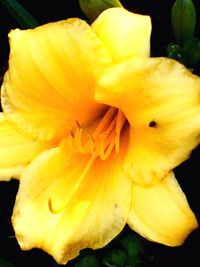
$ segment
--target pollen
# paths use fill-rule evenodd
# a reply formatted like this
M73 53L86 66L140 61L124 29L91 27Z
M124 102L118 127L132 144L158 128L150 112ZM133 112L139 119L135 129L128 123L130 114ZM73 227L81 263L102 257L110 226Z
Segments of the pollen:
M100 120L93 132L89 136L88 134L87 140L83 142L84 129L77 121L76 128L74 132L70 132L71 142L73 148L81 153L86 154L91 154L93 159L98 157L102 160L106 160L108 158L112 151L119 153L120 147L120 141L121 133L127 121L125 116L122 111L118 109L110 106Z

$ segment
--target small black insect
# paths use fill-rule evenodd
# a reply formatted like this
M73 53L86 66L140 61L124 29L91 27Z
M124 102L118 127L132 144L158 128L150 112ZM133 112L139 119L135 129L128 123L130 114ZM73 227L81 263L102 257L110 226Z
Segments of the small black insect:
M157 122L155 120L151 120L153 121L150 121L148 126L154 128L158 127L157 126Z

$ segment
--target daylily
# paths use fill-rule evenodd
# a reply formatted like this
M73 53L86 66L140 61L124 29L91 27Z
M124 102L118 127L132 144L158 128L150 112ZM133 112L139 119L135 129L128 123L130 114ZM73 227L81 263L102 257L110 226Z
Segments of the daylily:
M127 223L131 228L150 240L171 246L181 245L190 232L199 225L172 171L175 167L188 158L192 150L199 144L200 122L200 78L194 75L181 64L173 60L165 58L150 58L150 45L151 23L149 16L134 14L122 8L112 8L103 12L90 27L85 21L76 18L50 23L33 29L25 30L14 29L10 34L10 50L9 67L2 86L2 101L3 111L0 122L0 172L2 180L13 177L21 179L13 213L12 220L17 239L22 249L41 248L53 256L57 262L62 264L77 256L81 249L89 247L94 249L103 247L117 235Z

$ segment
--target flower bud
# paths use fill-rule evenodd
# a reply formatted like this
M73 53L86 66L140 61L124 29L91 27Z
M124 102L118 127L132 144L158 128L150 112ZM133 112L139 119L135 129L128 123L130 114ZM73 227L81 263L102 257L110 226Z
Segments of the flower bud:
M114 249L104 258L103 263L104 261L104 265L111 266L121 267L125 266L126 260L127 260L127 256L125 252L126 251L124 251L120 249Z
M75 264L75 267L100 267L100 263L98 259L93 255L88 255L84 257L79 261L79 262Z
M188 66L190 66L192 67L198 64L200 64L200 39L195 37L189 39L185 44L183 48L184 53Z
M176 0L173 5L172 7L171 14L171 21L174 34L176 41L179 45L184 45L184 43L194 35L196 24L196 12L192 0Z
M91 22L95 20L100 14L101 13L105 10L112 7L122 7L122 6L119 0L100 0L102 1L96 0L79 0L79 4L83 12L86 16Z
M131 234L123 236L120 242L121 245L126 252L127 256L127 262L128 264L133 263L135 263L135 266L140 260L140 256L139 256L142 249L141 244L139 240L136 235L137 234Z
M168 58L169 58L173 59L183 64L185 64L185 61L184 54L182 49L179 45L175 44L170 44L167 46L167 50Z

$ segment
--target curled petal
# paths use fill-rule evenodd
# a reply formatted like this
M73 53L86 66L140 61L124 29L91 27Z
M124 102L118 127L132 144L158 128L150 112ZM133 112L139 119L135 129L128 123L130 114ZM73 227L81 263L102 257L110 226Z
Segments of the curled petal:
M17 131L4 116L2 112L0 115L0 180L8 180L12 178L19 178L20 175L33 158L42 151L50 147L50 144L37 142L28 138Z
M129 150L127 153L126 167L127 173L132 176L133 180L139 183L149 185L155 183L166 175L170 171L182 162L188 158L192 150L199 144L200 122L200 78L192 73L176 61L164 58L152 58L148 59L134 59L109 69L107 73L100 79L98 88L96 90L96 96L98 101L117 107L123 111L130 124Z
M173 173L170 173L160 182L154 185L148 187L144 187L138 184L134 183L132 189L132 207L131 207L128 219L128 223L130 227L142 235L146 238L156 242L171 246L177 246L182 244L187 237L194 229L198 227L198 224L196 219L188 204L187 200L178 183L175 178Z
M76 119L81 125L85 125L98 116L103 107L94 100L94 86L96 79L100 74L104 68L111 64L111 59L106 49L99 40L86 22L78 19L68 19L68 20L51 23L32 29L24 30L17 29L10 32L9 36L10 40L10 48L9 69L5 77L2 89L2 103L4 111L9 118L20 129L30 136L40 140L60 140L73 125Z
M65 264L68 260L77 256L80 250L87 247L94 248L99 248L104 246L122 230L126 223L130 204L131 181L125 176L121 168L120 162L123 160L125 152L125 146L118 155L114 153L105 161L98 159L94 159L87 155L76 153L70 150L66 140L58 147L45 152L32 162L20 180L20 185L12 220L17 238L22 249L29 249L35 247L41 248L46 251L54 257L58 263Z
M150 54L150 45L151 25L151 21L149 16L141 15L130 12L123 8L117 7L108 9L101 13L99 17L95 21L92 25L92 28L102 41L108 49L114 61L117 62L125 60L131 57L148 57Z

